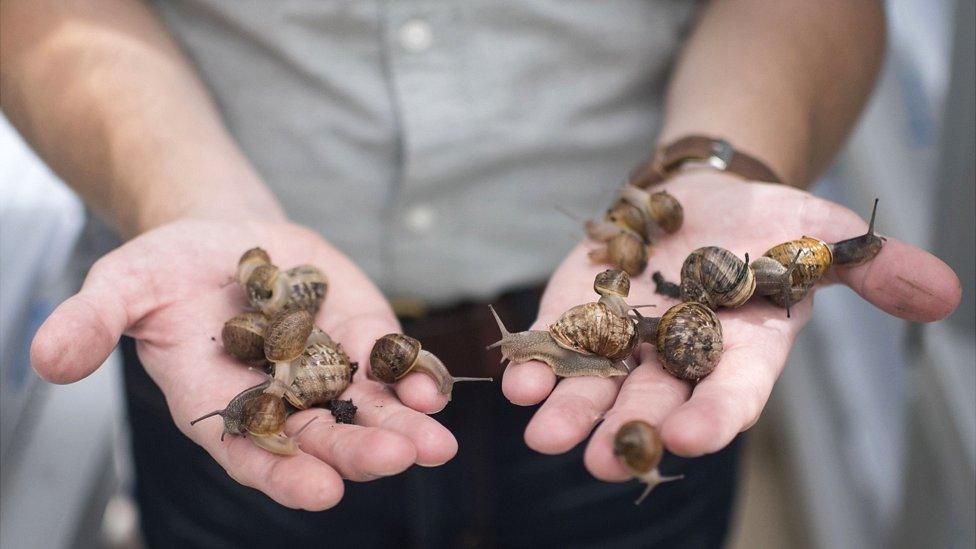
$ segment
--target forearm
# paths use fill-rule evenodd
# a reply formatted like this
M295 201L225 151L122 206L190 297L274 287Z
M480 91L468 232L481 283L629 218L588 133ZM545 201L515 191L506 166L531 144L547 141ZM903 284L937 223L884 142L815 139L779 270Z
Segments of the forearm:
M193 71L154 16L143 4L128 0L105 0L78 2L4 0L0 17L0 104L9 118L45 161L85 199L86 203L128 237L179 217L233 218L250 213L263 219L283 217L280 207L223 128L213 105Z
M740 149L762 160L789 184L805 187L831 162L870 94L883 57L885 26L883 10L877 0L776 0L715 0L706 7L680 58L668 92L666 119L659 142L667 143L686 135L702 134L725 138Z

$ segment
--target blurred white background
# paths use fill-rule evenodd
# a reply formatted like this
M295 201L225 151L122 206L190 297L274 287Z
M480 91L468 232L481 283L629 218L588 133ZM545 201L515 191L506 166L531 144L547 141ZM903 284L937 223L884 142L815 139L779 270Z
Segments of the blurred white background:
M974 117L974 3L970 0L889 0L890 52L876 95L833 171L813 189L868 216L873 197L880 197L879 230L937 253L959 272L965 289L963 305L949 320L928 326L913 325L884 315L842 287L818 292L815 318L801 336L750 445L732 545L739 547L775 546L838 547L973 547L976 543L976 379L974 288L974 186ZM114 357L92 377L72 386L54 387L39 380L30 368L27 351L33 331L57 303L77 287L93 247L84 237L85 212L77 198L44 167L4 120L0 119L0 443L0 548L138 547L136 512L126 494L130 485L118 360Z

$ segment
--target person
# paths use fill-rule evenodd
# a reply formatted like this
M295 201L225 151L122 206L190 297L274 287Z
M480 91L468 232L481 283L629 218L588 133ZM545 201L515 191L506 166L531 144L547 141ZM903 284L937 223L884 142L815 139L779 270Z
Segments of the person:
M359 373L345 395L358 405L357 425L335 425L324 409L298 413L288 421L289 433L316 414L295 457L274 456L235 436L221 442L219 421L190 426L190 420L222 405L257 377L230 359L211 338L244 304L239 288L223 285L242 251L259 244L282 266L313 262L329 275L329 295L317 321L363 365L375 338L401 329L393 301L408 332L439 343L431 348L454 370L484 370L498 357L477 350L495 339L486 303L500 303L510 328L544 328L572 305L591 300L593 275L606 267L587 260L588 243L561 244L568 226L559 208L591 213L653 148L691 136L715 136L759 161L787 185L745 179L725 169L687 166L660 183L685 206L682 230L654 243L651 268L673 276L689 251L706 244L755 253L806 233L831 242L861 234L867 225L857 213L803 191L830 163L867 100L884 53L884 17L880 2L832 0L568 3L523 0L444 2L233 2L229 0L167 0L148 6L133 0L12 0L2 3L2 109L37 152L127 242L93 264L80 290L53 312L34 337L30 360L40 375L55 384L79 381L101 365L122 337L139 505L149 546L253 546L270 543L447 546L717 546L727 532L738 434L757 421L799 329L812 315L812 296L793 306L791 318L764 300L721 314L726 350L716 371L694 387L665 374L649 350L626 379L572 378L559 380L541 363L511 365L500 383L506 402L490 387L458 387L451 405L424 376L410 374L390 389ZM843 283L876 306L903 319L926 322L946 317L960 300L960 282L945 263L891 236L878 256L864 266L833 269L825 283ZM632 506L633 485L598 483L629 478L611 450L613 432L634 417L658 426L670 455L661 468L687 480L660 487L641 507ZM665 303L639 278L632 292L632 303Z

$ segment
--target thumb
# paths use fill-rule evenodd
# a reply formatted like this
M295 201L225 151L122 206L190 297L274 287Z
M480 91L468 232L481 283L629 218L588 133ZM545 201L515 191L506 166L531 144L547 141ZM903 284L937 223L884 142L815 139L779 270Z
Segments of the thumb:
M144 316L152 308L146 292L137 290L145 287L146 271L139 267L139 262L132 262L131 243L105 256L92 266L80 291L59 305L39 328L32 341L30 352L31 364L40 376L50 382L59 384L72 383L90 375L107 359L125 330Z

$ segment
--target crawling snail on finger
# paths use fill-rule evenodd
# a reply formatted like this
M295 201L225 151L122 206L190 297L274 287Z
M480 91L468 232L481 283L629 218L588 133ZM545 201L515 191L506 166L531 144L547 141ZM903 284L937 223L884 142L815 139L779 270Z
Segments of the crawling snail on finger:
M721 324L713 311L701 303L683 303L670 308L660 317L644 317L625 301L630 289L630 279L626 272L612 269L597 274L593 288L601 296L599 301L578 305L566 312L547 330L532 330L514 333L509 332L492 307L502 338L487 348L501 348L503 359L516 363L538 360L549 365L557 376L568 377L591 375L602 377L627 375L636 365L632 356L642 342L652 343L658 351L660 360L666 371L682 379L696 381L708 375L718 363L722 350Z
M687 301L701 302L714 309L721 307L735 308L741 306L754 294L767 296L776 304L785 308L789 318L791 305L801 301L832 265L853 267L872 260L882 249L885 239L874 233L878 200L876 198L867 232L862 235L831 244L816 238L806 236L774 246L763 255L750 263L748 254L741 260L731 251L715 246L701 247L689 254L680 270L680 285L666 281L659 272L654 273L657 293Z

